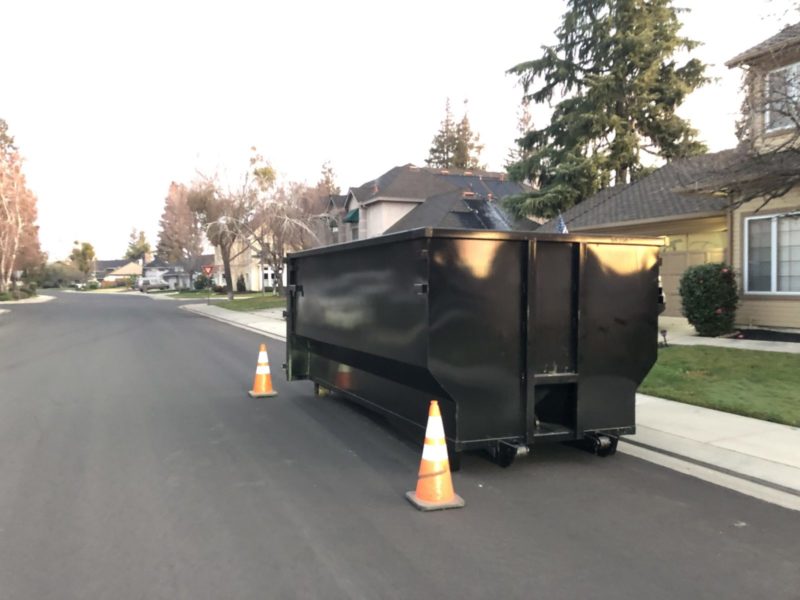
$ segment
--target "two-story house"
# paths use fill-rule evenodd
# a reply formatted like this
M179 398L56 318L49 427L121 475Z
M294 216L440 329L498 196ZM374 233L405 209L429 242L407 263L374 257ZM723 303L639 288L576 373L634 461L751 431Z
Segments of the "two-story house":
M526 192L530 189L524 184L510 180L505 173L417 167L411 164L393 168L377 178L355 188L350 188L346 197L342 222L338 226L339 240L344 241L368 238L405 229L425 227L510 230L515 229L530 230L537 224L526 219L515 220L503 210L500 201L509 196Z
M737 319L740 323L776 327L800 328L800 113L800 22L784 29L774 36L740 54L726 63L729 68L744 68L749 89L749 114L744 115L750 136L750 160L729 172L728 181L722 180L720 186L736 204L730 219L731 261L740 277L742 289Z
M725 261L733 265L740 285L740 303L736 318L739 326L800 329L800 137L798 107L800 96L800 24L795 24L730 60L726 66L745 69L750 109L741 117L746 134L738 148L672 161L636 182L605 189L564 212L562 216L570 232L666 236L667 244L662 255L662 276L667 305L665 316L681 316L680 279L688 265ZM544 233L558 230L555 219L540 227Z

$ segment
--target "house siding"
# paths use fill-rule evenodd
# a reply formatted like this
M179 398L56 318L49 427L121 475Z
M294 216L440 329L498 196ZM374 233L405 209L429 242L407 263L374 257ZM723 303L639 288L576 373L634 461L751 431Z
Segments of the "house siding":
M361 208L364 215L365 237L375 237L381 235L389 228L416 207L419 203L411 203L391 201L392 202L377 202Z
M746 203L735 211L733 222L732 248L733 264L739 283L740 293L740 301L737 313L737 324L741 326L749 326L800 329L800 294L782 296L766 294L753 294L744 292L744 223L746 217L754 215L764 201L757 199ZM796 188L786 195L772 200L756 214L762 215L777 214L794 210L800 210L800 188Z

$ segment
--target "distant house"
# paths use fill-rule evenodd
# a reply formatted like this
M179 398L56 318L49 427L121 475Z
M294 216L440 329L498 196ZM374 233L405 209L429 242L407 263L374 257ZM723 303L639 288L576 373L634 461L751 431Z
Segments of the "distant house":
M125 259L119 260L95 260L94 267L93 278L101 283L103 281L110 277L109 281L114 281L122 277L128 277L132 275L137 276L141 274L141 265L138 265L136 262ZM138 267L139 272L133 272L134 268L129 265L134 265ZM123 268L123 272L116 272Z
M800 328L800 128L800 22L726 62L730 68L744 67L748 72L750 110L745 119L753 142L738 148L672 162L636 183L603 190L562 214L569 231L668 236L670 242L663 255L664 288L667 295L667 315L680 315L680 298L677 292L678 281L687 265L724 260L732 264L740 284L740 304L737 313L737 325L795 329ZM543 225L542 231L557 231L555 219Z
M336 194L328 196L327 205L323 214L313 220L312 227L320 245L327 245L339 242L342 223L345 215L345 207L347 199L347 195Z
M349 191L346 197L338 238L343 241L373 237L407 228L426 227L447 227L509 230L514 229L533 229L537 224L526 219L517 222L503 210L501 202L506 197L526 192L530 189L523 184L509 180L507 174L501 173L447 169L422 168L409 164L391 169L379 177Z
M105 271L96 272L95 276L97 280L101 282L104 287L113 287L141 275L142 268L139 262L124 260L118 261L96 261L97 265ZM115 268L111 268L115 265L120 265Z
M193 279L191 270L185 264L179 263L169 263L157 257L145 264L144 272L142 276L142 280L147 280L151 286L165 284L170 289L186 289L191 287ZM209 255L213 259L213 255Z
M160 282L164 280L164 276L172 267L171 265L157 257L156 258L146 263L143 272L142 277L147 280Z

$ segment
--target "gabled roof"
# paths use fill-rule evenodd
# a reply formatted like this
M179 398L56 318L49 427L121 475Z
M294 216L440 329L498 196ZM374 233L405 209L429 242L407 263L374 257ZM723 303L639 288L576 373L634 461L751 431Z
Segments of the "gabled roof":
M621 225L627 223L713 213L723 214L728 204L727 198L699 189L701 184L717 174L722 173L741 161L742 153L738 150L733 149L673 161L634 183L604 189L561 214L569 230ZM540 227L539 232L557 232L557 219L552 219Z
M452 191L430 197L424 202L414 208L385 232L386 234L423 227L433 227L459 229L480 229L506 231L535 228L536 224L527 220L517 223L495 202L484 196L468 192Z
M123 261L125 264L118 268L112 271L105 274L107 276L126 276L141 275L141 266L139 263L132 261Z
M742 64L748 64L753 60L768 54L779 52L791 46L800 44L800 22L786 27L776 34L766 40L739 54L725 63L730 68L736 67Z
M332 194L328 196L328 212L331 212L344 209L348 195Z
M110 272L127 264L132 261L125 259L118 260L95 260L95 273L103 273Z
M409 164L393 168L374 180L369 181L356 188L350 188L348 198L353 197L360 206L380 199L387 200L400 200L412 202L421 202L433 196L455 191L465 191L483 195L490 199L500 199L510 195L521 193L528 190L527 186L518 182L510 181L505 173L448 169L421 168Z

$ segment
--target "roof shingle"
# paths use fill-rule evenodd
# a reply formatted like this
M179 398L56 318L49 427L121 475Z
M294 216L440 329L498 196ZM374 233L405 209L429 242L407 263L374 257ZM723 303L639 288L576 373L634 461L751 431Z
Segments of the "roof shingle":
M703 183L741 161L742 153L734 149L701 155L673 161L640 180L633 183L604 189L561 214L569 230L615 225L630 222L724 211L728 203L727 199L701 189ZM540 227L541 232L557 232L557 219L552 219Z
M785 49L790 46L800 43L800 22L786 27L776 34L764 41L739 54L725 63L730 68L736 67L768 54L778 52Z

